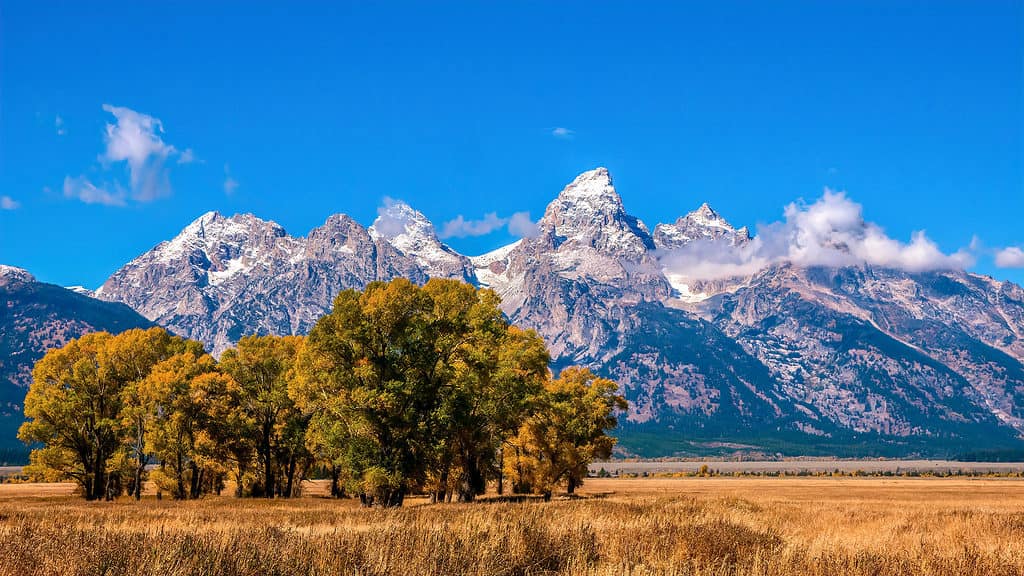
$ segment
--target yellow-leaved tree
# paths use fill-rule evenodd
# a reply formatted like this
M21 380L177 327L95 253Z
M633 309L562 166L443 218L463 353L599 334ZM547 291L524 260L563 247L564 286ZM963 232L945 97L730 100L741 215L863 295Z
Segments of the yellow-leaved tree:
M555 487L564 483L569 494L583 483L590 461L610 457L616 440L606 433L617 425L616 411L627 409L627 401L618 392L618 385L614 381L594 375L589 369L572 367L563 370L558 378L548 382L533 415L529 417L512 440L504 461L505 471L516 492L542 494L549 500Z

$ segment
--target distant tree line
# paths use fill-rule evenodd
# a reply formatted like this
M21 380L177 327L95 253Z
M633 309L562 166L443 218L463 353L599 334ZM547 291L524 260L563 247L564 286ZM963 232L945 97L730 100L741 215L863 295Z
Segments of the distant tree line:
M471 501L493 483L501 494L506 488L550 496L556 486L565 485L570 493L582 483L592 459L609 457L615 440L606 434L626 404L615 383L579 368L566 368L556 380L550 376L548 351L538 334L510 325L500 312L496 294L458 281L432 280L422 287L401 279L339 294L330 313L320 319L307 337L248 336L216 360L205 352L201 343L174 336L160 328L89 334L49 351L35 366L19 437L34 447L26 472L37 479L77 481L86 499L110 499L126 493L140 499L145 480L174 499L191 499L222 491L230 479L237 497L290 497L300 494L302 481L317 471L331 479L331 495L358 497L365 505L400 506L408 493L428 493L433 501Z

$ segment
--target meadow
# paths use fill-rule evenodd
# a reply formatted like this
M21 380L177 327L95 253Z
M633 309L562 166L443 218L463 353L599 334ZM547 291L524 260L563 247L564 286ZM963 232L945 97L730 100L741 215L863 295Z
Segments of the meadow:
M211 496L182 503L145 495L142 501L88 502L71 494L71 484L0 484L0 575L132 574L170 576L191 574L528 575L537 574L848 575L909 574L1024 575L1024 482L1015 479L951 478L618 478L588 480L577 498L539 501L427 505L425 499L412 498L400 509L362 509L356 501L326 499L324 483L310 482L302 498L266 500Z

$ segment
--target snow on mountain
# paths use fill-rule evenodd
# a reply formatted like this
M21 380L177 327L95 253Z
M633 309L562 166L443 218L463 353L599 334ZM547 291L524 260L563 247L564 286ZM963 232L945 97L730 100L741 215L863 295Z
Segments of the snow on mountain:
M280 225L248 215L226 217L211 211L192 222L173 239L160 244L116 272L97 293L98 298L126 303L148 318L174 331L206 342L217 354L246 334L305 333L330 307L334 297L340 290L401 276L424 282L427 276L419 265L382 238L375 238L363 227L345 215L334 215L304 238L289 236Z
M695 279L686 265L666 269L665 255L679 251L742 250L755 245L745 227L737 229L706 204L651 233L641 221L628 214L606 168L581 173L554 198L538 223L536 235L469 259L441 243L429 219L402 202L389 203L368 230L347 216L335 215L303 238L289 236L279 225L247 215L204 214L175 237L130 262L96 292L99 298L127 303L148 318L184 335L203 340L217 353L247 333L306 333L340 290L401 276L423 283L430 277L460 278L496 290L511 321L536 330L547 341L556 368L581 363L620 381L632 405L622 434L638 429L699 442L735 438L796 443L811 451L822 436L834 445L862 446L872 438L885 454L937 453L944 446L1005 446L1024 430L1024 289L961 271L909 272L878 266L801 266L779 260L723 279Z
M371 237L384 239L404 254L413 258L430 277L451 278L472 282L474 278L473 266L468 258L457 253L438 239L434 226L423 214L402 201L389 201L369 229Z
M678 219L673 224L658 224L655 228L653 239L656 246L661 249L676 249L697 240L706 240L713 241L724 240L733 245L740 245L750 240L749 230L745 227L736 229L716 212L705 202L698 209Z
M510 255L522 241L516 241L487 253L470 258L478 285L491 288L501 286L509 281L506 274L508 268Z
M34 276L26 270L12 266L0 264L0 281L10 281L31 282L35 280Z

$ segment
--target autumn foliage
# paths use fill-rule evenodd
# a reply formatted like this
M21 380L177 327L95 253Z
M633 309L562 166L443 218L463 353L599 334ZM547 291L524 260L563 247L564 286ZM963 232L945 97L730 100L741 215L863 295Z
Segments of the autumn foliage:
M609 457L615 439L606 434L626 405L614 382L573 367L552 380L547 349L537 334L510 325L500 311L496 294L457 281L432 280L422 287L401 279L339 294L332 309L306 337L248 336L216 360L199 343L176 337L159 328L86 335L46 354L36 365L19 436L34 447L28 472L39 479L74 479L87 499L110 499L125 493L139 498L145 480L173 499L194 499L211 492L220 493L230 480L237 496L290 497L300 493L303 480L317 472L331 478L331 495L358 497L365 505L399 506L409 493L426 493L435 501L470 501L493 485L501 494L509 477L512 489L550 495L555 486L565 485L570 493L582 483L589 461Z

